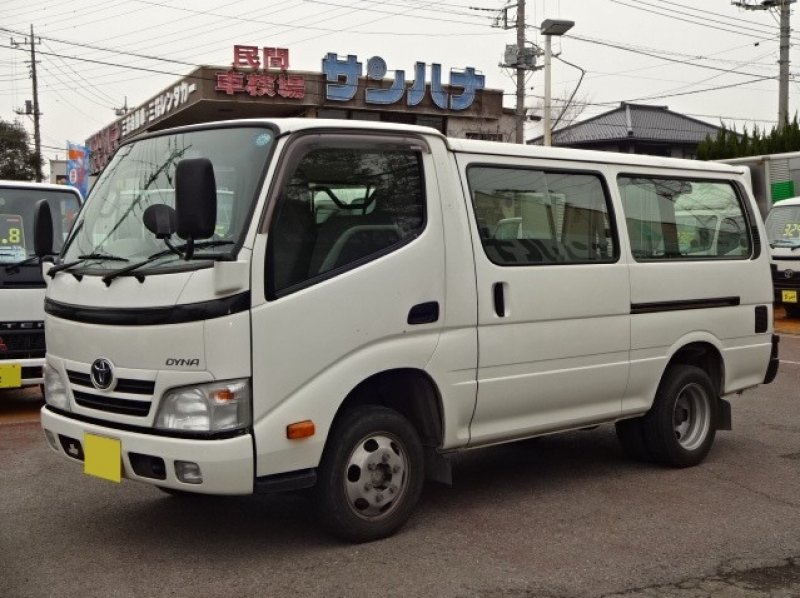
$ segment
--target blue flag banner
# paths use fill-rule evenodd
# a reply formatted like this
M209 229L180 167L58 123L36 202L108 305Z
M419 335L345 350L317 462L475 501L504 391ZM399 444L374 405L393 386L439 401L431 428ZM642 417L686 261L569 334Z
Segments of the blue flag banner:
M66 168L67 174L67 183L80 191L81 195L85 198L88 192L89 174L89 162L90 152L88 147L68 141L67 164Z

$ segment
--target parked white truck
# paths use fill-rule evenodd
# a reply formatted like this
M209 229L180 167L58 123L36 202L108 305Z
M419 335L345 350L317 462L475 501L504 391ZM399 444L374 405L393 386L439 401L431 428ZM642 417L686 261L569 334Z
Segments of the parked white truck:
M59 251L81 204L80 192L71 187L57 185L0 180L0 389L16 388L43 383L42 369L45 356L44 309L45 284L38 259L34 252L34 215L37 202L44 201L49 204L55 235L54 251Z
M731 428L730 397L774 378L778 363L766 236L743 169L715 163L450 139L429 128L353 121L291 119L211 123L153 133L122 145L100 177L56 264L48 271L46 401L40 420L51 448L93 475L114 481L137 479L173 493L241 494L309 488L324 522L340 537L362 542L390 535L410 517L425 479L450 480L449 455L462 450L612 422L627 455L683 468L703 461L719 430ZM743 222L734 239L711 245L704 240L709 210ZM696 209L701 215L679 234L678 221Z
M800 256L797 252L800 247L797 238L799 233L791 227L800 225L797 206L800 202L795 196L800 195L800 152L788 152L721 160L721 162L748 168L752 182L753 192L760 210L766 220L767 232L771 253L774 302L783 306L788 317L800 317L800 304L797 297L800 292Z

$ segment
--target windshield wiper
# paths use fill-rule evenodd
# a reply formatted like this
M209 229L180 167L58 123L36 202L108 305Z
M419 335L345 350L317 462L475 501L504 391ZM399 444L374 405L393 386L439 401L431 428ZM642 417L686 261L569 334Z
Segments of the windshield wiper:
M87 254L79 255L77 260L70 262L57 265L53 267L48 271L48 275L52 278L59 272L67 270L86 261L91 260L119 261L124 262L130 262L128 258L95 252Z
M21 266L23 266L35 263L39 260L39 256L33 256L12 264L7 264L5 267L5 272L10 273L15 273L19 272Z
M175 254L183 257L181 250L186 248L188 244L184 244L176 246L169 245L169 248L151 255L146 259L122 268L106 275L101 279L108 287L114 279L120 276L127 274L147 265L160 258L170 254ZM235 241L223 240L213 240L194 244L194 248L201 248L225 245L233 245ZM137 279L141 283L144 279L143 275L137 275Z

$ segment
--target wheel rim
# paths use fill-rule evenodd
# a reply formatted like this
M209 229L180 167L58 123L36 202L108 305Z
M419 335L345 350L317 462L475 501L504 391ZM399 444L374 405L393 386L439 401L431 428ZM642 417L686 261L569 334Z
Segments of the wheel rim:
M374 520L385 518L398 508L406 491L408 475L408 463L405 448L395 436L384 433L374 433L365 437L356 444L346 463L344 480L348 505L355 514L363 519Z
M711 405L709 395L701 385L694 383L685 385L678 394L673 411L673 427L676 439L682 448L689 451L696 449L704 442L710 429L711 421Z

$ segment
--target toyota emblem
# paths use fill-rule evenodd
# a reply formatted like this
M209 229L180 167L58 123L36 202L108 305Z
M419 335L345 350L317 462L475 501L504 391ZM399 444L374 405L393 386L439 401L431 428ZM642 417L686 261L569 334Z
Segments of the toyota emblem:
M783 274L786 279L790 279L793 278L794 274L793 270L789 269L785 269Z
M113 365L110 361L104 358L99 358L94 361L91 367L91 373L90 375L92 383L97 389L104 390L108 390L112 385L114 381Z

